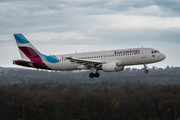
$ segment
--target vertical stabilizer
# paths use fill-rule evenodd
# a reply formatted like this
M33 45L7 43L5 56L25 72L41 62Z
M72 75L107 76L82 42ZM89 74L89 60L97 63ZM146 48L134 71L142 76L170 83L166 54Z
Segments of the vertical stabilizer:
M14 34L14 37L16 41L20 54L22 58L23 59L27 60L30 59L30 60L39 57L37 58L41 57L41 53L26 39L22 34Z
M20 54L22 58L22 60L14 60L14 62L12 63L19 65L28 67L32 67L44 69L51 69L49 68L48 68L46 64L43 62L48 60L45 59L45 57L50 58L47 56L44 57L30 42L21 34L14 34L14 37L16 41Z

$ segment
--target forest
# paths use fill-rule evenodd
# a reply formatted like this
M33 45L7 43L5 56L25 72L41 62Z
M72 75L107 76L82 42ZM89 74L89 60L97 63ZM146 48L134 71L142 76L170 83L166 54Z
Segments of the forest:
M150 69L148 74L144 73L143 69L133 69L127 68L122 72L106 73L100 72L101 77L97 79L90 79L88 76L88 71L79 72L79 71L71 72L65 72L34 70L24 69L0 68L0 120L93 120L91 119L98 120L180 120L180 86L179 82L180 78L180 67L167 67L165 69L154 67Z
M90 90L83 90L79 87L67 86L66 85L53 87L47 87L42 85L36 84L30 84L26 86L11 85L9 86L0 86L0 119L3 120L180 120L180 85L162 85L146 86L139 84L134 85L130 83L125 84L121 85L121 87L116 89L107 87L108 86L101 87L97 87Z

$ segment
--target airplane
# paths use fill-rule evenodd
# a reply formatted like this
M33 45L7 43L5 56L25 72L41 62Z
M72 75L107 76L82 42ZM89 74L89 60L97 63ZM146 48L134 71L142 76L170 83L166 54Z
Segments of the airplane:
M67 54L55 55L46 55L39 52L22 34L14 34L14 36L22 59L18 60L13 60L13 64L14 64L26 67L30 67L40 69L54 70L61 71L82 70L91 70L91 72L89 75L90 78L94 78L94 77L98 78L100 75L97 70L101 70L105 72L112 72L123 71L125 66L136 65L144 65L145 71L143 72L148 73L147 64L158 62L163 60L167 57L162 53L161 54L158 50L151 48L137 48L123 49L119 49L103 51L90 52L80 53ZM96 73L93 73L94 70L96 70Z

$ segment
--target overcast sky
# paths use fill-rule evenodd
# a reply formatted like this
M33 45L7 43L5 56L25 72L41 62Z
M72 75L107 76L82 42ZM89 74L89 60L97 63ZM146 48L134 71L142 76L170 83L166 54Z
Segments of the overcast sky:
M13 0L1 0L0 5L0 66L7 67L18 67L12 64L12 60L21 59L13 35L17 33L22 33L38 50L44 54L58 54L80 52L94 51L127 48L141 47L141 46L154 48L165 54L167 58L163 61L155 64L148 65L151 66L166 67L167 65L172 66L180 66L180 24L180 1L178 0L156 0L38 0L34 1L26 0L21 0L17 1Z

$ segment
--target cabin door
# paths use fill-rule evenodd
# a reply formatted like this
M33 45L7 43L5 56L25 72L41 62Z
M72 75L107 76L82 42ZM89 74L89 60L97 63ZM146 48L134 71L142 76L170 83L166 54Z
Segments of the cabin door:
M146 58L147 57L146 53L146 49L144 48L142 48L141 51L142 58Z

